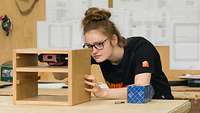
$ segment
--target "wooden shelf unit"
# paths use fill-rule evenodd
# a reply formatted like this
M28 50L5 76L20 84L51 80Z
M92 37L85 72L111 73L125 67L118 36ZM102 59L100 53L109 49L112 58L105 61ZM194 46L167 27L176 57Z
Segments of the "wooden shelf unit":
M85 74L90 74L91 68L90 70L91 66L90 62L91 62L90 50L86 49L72 50L54 50L34 49L15 49L13 52L13 100L14 104L35 104L56 105L73 105L78 104L89 101L90 99L90 93L86 92L84 88L85 88L84 79ZM55 72L66 73L68 76L68 89L66 93L66 95L44 96L38 95L38 73L40 72ZM68 65L64 66L45 66L39 64L41 63L38 63L38 55L40 54L67 54L68 58Z

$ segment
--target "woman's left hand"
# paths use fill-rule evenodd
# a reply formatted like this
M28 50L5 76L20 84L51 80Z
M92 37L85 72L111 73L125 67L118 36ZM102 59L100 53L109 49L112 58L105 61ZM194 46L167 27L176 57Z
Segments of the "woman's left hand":
M96 81L96 79L94 75L86 75L85 77L85 81L84 81L86 85L87 85L89 86L85 88L85 90L92 93L96 96L99 97L103 97L105 93L103 89L99 86L98 85Z

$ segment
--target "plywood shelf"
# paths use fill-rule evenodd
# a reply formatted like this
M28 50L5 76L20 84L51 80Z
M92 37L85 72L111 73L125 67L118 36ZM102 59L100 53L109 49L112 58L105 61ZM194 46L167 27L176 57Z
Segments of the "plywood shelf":
M67 66L29 66L25 67L17 67L16 70L18 72L55 72L68 73L68 69Z
M35 104L56 105L74 105L89 101L91 96L90 93L86 92L84 88L85 88L84 77L86 74L90 74L91 68L91 59L90 52L92 52L88 49L70 50L54 50L34 49L17 49L13 51L13 98L15 104ZM38 77L39 72L44 72L49 73L53 72L58 73L67 73L67 77L68 88L66 94L61 96L59 93L57 95L49 96L42 96L38 95ZM67 65L65 66L51 66L40 64L38 61L38 55L40 54L63 54L68 57L67 58Z

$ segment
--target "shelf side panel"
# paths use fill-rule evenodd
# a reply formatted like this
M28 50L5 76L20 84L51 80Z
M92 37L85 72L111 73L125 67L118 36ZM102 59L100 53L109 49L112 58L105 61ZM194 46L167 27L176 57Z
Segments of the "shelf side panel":
M91 70L91 51L87 49L82 49L80 50L73 50L69 52L68 57L69 61L68 62L68 68L69 73L68 74L68 78L69 94L68 93L69 98L68 99L69 105L73 105L89 101L90 99L90 93L86 92L85 89L84 77L86 74L90 74Z
M36 66L37 64L37 54L21 54L16 52L18 51L14 50L13 51L13 102L16 103L16 101L22 99L37 96L38 92L38 87L37 83L38 77L38 73L36 72L27 73L23 72L17 72L16 70L17 66Z
M34 97L38 95L38 85L37 81L38 79L38 73L36 72L31 73L17 72L16 75L17 75L16 78L14 90L15 92L15 97L16 95L15 99L18 100L26 98Z

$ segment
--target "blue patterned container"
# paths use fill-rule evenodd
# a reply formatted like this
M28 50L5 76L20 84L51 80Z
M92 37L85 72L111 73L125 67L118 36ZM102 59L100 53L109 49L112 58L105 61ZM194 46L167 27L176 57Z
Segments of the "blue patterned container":
M128 90L127 93L127 102L130 103L146 103L150 101L151 101L152 98L154 94L154 90L152 86L150 85L143 86L129 85L127 89Z

